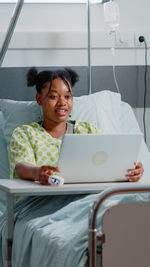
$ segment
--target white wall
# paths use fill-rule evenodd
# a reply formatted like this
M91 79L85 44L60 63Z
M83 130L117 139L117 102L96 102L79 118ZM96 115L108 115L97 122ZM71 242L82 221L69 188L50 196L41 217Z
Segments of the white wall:
M18 50L9 50L5 58L3 66L9 65L12 66L22 65L26 66L30 65L87 65L87 53L86 49L87 45L87 4L24 4L23 8L16 27L16 32L18 32L18 36L14 35L10 44L10 48ZM120 49L116 49L116 56L115 61L117 65L135 65L144 64L144 50L135 48L135 40L136 35L145 33L150 47L150 30L148 26L150 23L149 13L150 7L150 2L147 0L140 1L134 0L118 0L121 16L120 25L117 31L117 38L116 42ZM93 32L92 41L92 45L94 48L92 52L92 65L111 65L113 61L109 48L111 45L111 39L109 35L109 30L104 24L103 5L93 5L91 9L91 27ZM8 24L15 4L0 4L0 23L2 32L7 30ZM2 42L4 35L0 34L0 42ZM34 32L34 36L29 35L29 32ZM39 51L32 52L35 47ZM45 38L41 35L44 31L45 35Z
M87 65L87 4L24 4L17 26L4 61L2 66L34 66L32 65L41 66ZM144 44L140 45L137 41L137 37L140 35L145 35L148 46L150 48L150 18L149 14L150 6L150 0L144 0L140 1L134 0L118 0L121 16L120 25L117 31L115 61L116 65L144 65ZM93 34L92 37L92 65L112 65L113 61L113 58L110 51L111 41L108 28L104 25L103 6L101 5L93 5L91 9L91 26ZM15 4L0 4L0 18L1 32L6 32L8 25ZM135 113L142 129L142 109L136 109ZM147 126L149 129L149 119L150 112L148 109L147 114ZM1 45L4 38L4 34L0 33L0 41ZM150 54L148 50L148 65L150 58ZM150 140L150 133L147 138Z

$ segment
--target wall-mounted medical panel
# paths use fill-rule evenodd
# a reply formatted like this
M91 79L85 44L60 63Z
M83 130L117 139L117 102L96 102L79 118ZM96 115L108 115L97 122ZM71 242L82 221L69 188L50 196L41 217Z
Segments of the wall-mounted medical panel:
M122 100L129 103L133 108L139 107L143 107L144 101L144 76L145 66L116 66L116 76L118 83L119 89L121 93ZM26 74L29 68L27 67L17 67L13 68L0 68L0 98L7 98L21 100L31 100L35 99L35 89L32 87L30 88L26 86ZM92 69L92 93L99 91L105 90L109 90L117 92L117 89L114 80L113 71L112 66L93 66ZM73 69L79 73L80 79L73 89L73 96L79 96L84 94L88 94L88 70L86 66L72 66ZM146 106L150 108L150 92L149 88L150 78L150 67L148 67L147 78L147 97ZM56 69L51 67L40 67L39 70L48 69Z

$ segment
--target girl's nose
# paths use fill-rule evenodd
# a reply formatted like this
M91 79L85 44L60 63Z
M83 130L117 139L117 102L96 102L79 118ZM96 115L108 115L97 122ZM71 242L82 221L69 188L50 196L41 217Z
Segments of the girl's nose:
M66 103L66 99L62 96L63 97L59 97L58 104L61 105L65 105Z

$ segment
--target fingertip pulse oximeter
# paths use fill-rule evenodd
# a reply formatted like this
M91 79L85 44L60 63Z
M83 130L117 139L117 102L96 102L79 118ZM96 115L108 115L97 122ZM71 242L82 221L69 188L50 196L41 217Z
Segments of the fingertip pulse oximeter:
M52 185L55 186L62 186L64 183L64 178L61 177L57 175L53 175L49 176L48 182Z

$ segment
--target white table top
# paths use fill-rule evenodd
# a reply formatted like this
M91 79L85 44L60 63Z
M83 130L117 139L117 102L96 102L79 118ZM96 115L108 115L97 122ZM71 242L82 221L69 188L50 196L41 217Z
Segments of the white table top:
M30 181L18 179L0 179L0 189L8 193L16 195L46 195L46 194L51 195L55 195L76 194L98 193L105 189L109 187L123 187L127 185L127 182L117 183L98 183L78 184L64 184L64 185L60 187L48 186L42 185L37 182Z

